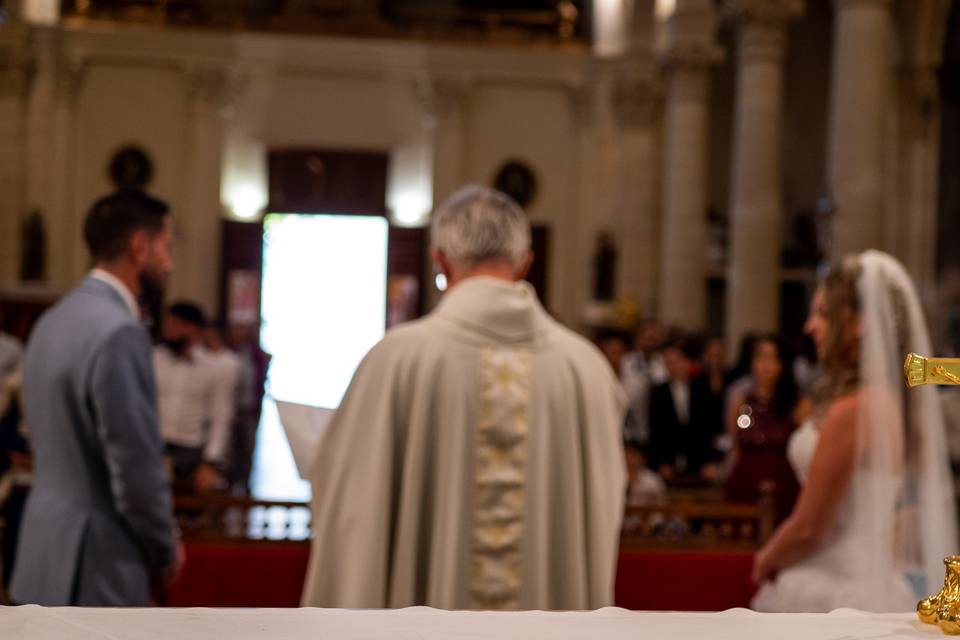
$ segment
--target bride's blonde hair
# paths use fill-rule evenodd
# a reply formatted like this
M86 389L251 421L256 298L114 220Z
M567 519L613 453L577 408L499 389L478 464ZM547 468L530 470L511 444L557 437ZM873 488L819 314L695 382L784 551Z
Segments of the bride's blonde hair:
M858 288L858 283L862 269L859 256L853 255L832 266L820 284L824 294L828 328L822 363L824 376L817 390L816 397L818 404L826 404L857 389L860 379L860 339L849 330L860 314L861 304Z

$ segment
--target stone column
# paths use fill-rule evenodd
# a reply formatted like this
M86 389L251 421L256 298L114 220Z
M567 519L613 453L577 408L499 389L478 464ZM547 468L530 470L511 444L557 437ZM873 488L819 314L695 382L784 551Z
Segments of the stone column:
M175 269L172 292L176 297L185 297L199 303L209 315L218 312L218 287L221 265L221 229L223 214L221 187L224 159L225 133L224 120L229 116L242 88L242 76L235 70L226 67L197 65L185 68L185 77L187 94L190 106L186 158L186 182L182 209L173 212L177 237Z
M467 105L470 88L468 82L461 79L449 77L430 77L417 82L417 92L423 114L425 125L432 140L433 154L433 206L438 206L458 188L462 185L466 172L466 143Z
M838 258L848 253L873 248L882 248L884 209L883 188L885 107L889 100L889 82L891 39L891 0L835 0L835 22L828 160L828 181L835 212L832 223L832 258Z
M82 239L83 218L90 203L77 203L78 125L79 105L87 69L86 61L81 58L61 57L57 60L53 117L52 164L43 169L52 188L50 206L45 215L49 237L48 256L50 280L57 289L68 289L78 282L91 266L90 256Z
M737 81L735 103L734 146L731 199L731 256L728 273L726 311L726 334L731 354L745 332L775 332L779 325L783 205L782 172L783 79L787 21L802 12L802 0L729 0L726 9L736 26L737 58Z
M937 69L930 66L908 70L910 81L901 76L902 82L907 82L912 90L903 87L901 94L901 141L899 148L903 149L904 166L900 169L901 180L907 183L909 201L904 209L896 211L897 223L897 253L913 277L924 300L933 299L937 283L937 258L938 214L940 179L940 88Z
M550 309L560 320L571 326L586 328L604 321L608 303L595 300L595 280L596 268L594 260L599 234L612 232L620 197L618 179L619 156L618 137L611 101L614 61L595 58L588 77L581 83L569 85L566 90L572 136L569 181L570 206L551 224Z
M467 106L470 90L469 81L457 77L434 76L418 79L415 88L422 113L426 139L430 148L432 180L432 204L434 209L463 185L467 168ZM432 259L426 255L428 279L424 296L427 311L432 309L440 299L440 293L434 285L434 275Z
M657 192L657 131L658 87L651 77L641 76L620 78L613 91L613 103L620 130L621 152L622 156L619 194L620 200L618 232L619 260L618 291L635 300L641 313L645 315L655 310L660 268L660 230Z
M0 200L0 286L15 284L19 278L21 223L24 217L25 135L25 115L26 99L30 83L30 66L25 38L11 38L0 39L0 193L5 194Z
M715 42L716 14L712 0L679 0L667 26L667 44L664 58L666 103L665 110L665 150L662 261L660 296L660 315L663 322L700 329L705 324L707 291L705 258L707 231L707 150L710 67L722 58L722 51Z

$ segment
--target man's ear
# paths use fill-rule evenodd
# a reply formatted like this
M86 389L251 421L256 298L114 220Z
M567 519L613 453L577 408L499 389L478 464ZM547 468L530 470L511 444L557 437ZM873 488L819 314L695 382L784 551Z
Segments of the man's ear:
M151 252L151 248L150 244L151 240L149 233L143 229L139 229L132 233L128 242L127 252L127 256L138 268L146 263Z
M438 271L448 278L448 281L452 276L450 262L446 255L439 249L433 249L431 252L432 259Z
M533 265L535 258L534 252L530 251L527 255L522 264L516 271L516 280L519 281L525 279L529 273Z

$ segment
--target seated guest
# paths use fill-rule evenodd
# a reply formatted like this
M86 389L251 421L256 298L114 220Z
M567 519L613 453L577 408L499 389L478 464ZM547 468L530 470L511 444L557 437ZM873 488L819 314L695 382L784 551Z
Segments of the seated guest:
M233 480L236 463L233 444L241 436L240 432L242 428L241 421L244 408L241 404L246 385L251 384L252 373L241 358L227 343L226 331L222 325L212 323L205 328L203 334L203 351L215 373L216 380L220 386L218 397L229 398L232 418L228 438L230 445L225 456L226 462L226 479Z
M0 548L2 552L0 558L0 594L5 593L9 586L15 559L15 553L25 501L25 493L16 490L18 475L29 472L31 465L29 445L26 438L21 396L22 373L17 368L0 386Z
M727 386L729 382L726 364L726 352L723 340L718 338L711 338L706 341L703 358L703 376L707 385L709 402L705 409L705 422L709 425L709 429L714 435L714 446L719 451L726 451L730 448L724 424Z
M162 344L155 348L154 353L161 435L165 443L166 455L172 466L175 484L178 490L188 487L201 494L224 487L221 471L225 464L234 410L236 378L225 378L221 369L202 346L205 319L202 310L196 304L181 302L171 306L166 313L162 327Z
M232 490L241 493L248 493L253 461L257 430L259 426L265 391L267 373L271 356L263 351L260 346L258 327L254 325L234 324L229 327L228 342L230 349L237 355L240 365L239 394L231 441L230 469L229 474Z
M737 414L729 420L737 426L730 436L734 444L734 465L725 487L726 498L731 501L756 503L761 497L761 486L765 485L774 489L777 523L781 522L791 513L799 491L799 484L788 460L787 449L790 438L801 420L806 403L801 403L793 376L792 363L781 341L773 336L765 336L757 339L753 352L752 376L754 383L751 390L733 400L733 410Z
M654 319L643 321L635 333L635 350L624 357L620 377L628 397L629 411L625 437L643 444L649 443L649 399L651 388L666 381L667 375L661 351L663 344L662 330L660 324Z
M628 507L653 506L665 504L668 498L666 485L660 475L650 470L647 465L646 456L641 445L635 442L628 441L625 446L628 482L626 503Z
M741 339L737 361L728 375L729 383L727 387L724 408L724 414L725 420L731 416L736 417L735 411L738 407L735 402L736 398L743 398L752 388L754 383L752 375L753 353L757 338L756 334L748 333ZM732 433L736 425L728 421L725 425L725 432Z
M396 328L364 358L319 447L313 475L313 544L303 603L315 607L392 608L422 605L448 609L513 610L546 609L592 609L611 605L626 478L622 437L625 397L610 367L596 347L549 317L524 277L532 261L530 220L514 201L499 192L476 186L457 191L432 217L432 256L451 286L437 309L425 319Z
M19 340L12 336L6 333L0 327L0 385L16 370L20 363L23 349ZM0 315L0 321L4 320Z
M612 367L618 378L622 378L626 357L630 352L632 347L631 340L629 333L613 328L601 328L596 331L596 336L595 341L598 347Z
M696 357L695 344L686 337L676 337L667 344L663 354L669 378L667 382L653 388L651 393L649 418L650 436L649 448L650 466L668 480L678 476L698 477L713 481L718 475L718 453L713 445L717 434L709 414L710 398L709 382L706 376L690 377Z
M640 443L644 442L644 435L646 431L646 416L639 413L641 406L645 411L645 406L634 402L646 393L647 382L643 376L639 375L628 366L628 357L632 348L632 339L629 332L613 328L604 328L597 331L595 342L610 364L625 390L628 398L628 407L624 425L624 439Z

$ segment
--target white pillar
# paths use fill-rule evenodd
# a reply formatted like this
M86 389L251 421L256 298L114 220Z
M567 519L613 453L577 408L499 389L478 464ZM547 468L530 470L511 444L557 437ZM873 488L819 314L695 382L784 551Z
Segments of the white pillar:
M660 270L660 230L658 205L657 134L656 128L658 100L658 88L650 77L622 78L615 88L613 100L620 129L621 165L618 199L620 203L617 228L619 253L618 268L618 292L636 301L641 314L645 315L655 310Z
M900 71L898 87L898 136L896 151L899 196L894 207L886 213L891 219L892 239L888 242L889 248L903 263L914 279L924 301L934 300L937 287L937 228L939 184L940 138L939 86L936 67L910 67Z
M47 254L49 279L56 289L65 290L75 285L91 266L91 259L82 238L84 215L90 203L79 203L76 198L78 151L78 117L79 103L87 67L83 60L59 57L56 62L54 101L52 122L53 126L50 153L51 163L42 168L42 176L46 176L47 184L51 191L45 218L49 241Z
M746 332L774 332L779 326L783 205L782 182L783 69L786 44L786 22L803 11L801 0L729 0L726 11L736 22L737 64L731 206L731 246L726 307L726 332L729 348L734 349Z
M884 107L890 99L888 89L892 41L891 36L891 0L835 0L835 22L828 167L829 190L834 202L834 217L832 223L832 258L837 259L848 253L882 247L884 201L883 197L885 120Z
M13 37L0 39L0 193L5 194L0 200L0 286L15 284L19 278L21 223L24 217L24 203L25 117L26 97L29 85L28 68L25 56L26 51L25 32L22 38ZM9 26L12 37L15 27Z
M425 129L425 137L428 141L430 161L432 205L435 209L463 185L467 171L467 151L468 103L470 92L470 82L461 78L436 76L421 79L415 84ZM440 293L433 284L431 276L424 292L426 310L433 308L439 300ZM428 273L432 274L433 265L428 256Z
M660 294L660 315L664 322L692 328L702 328L706 319L706 274L708 109L711 66L722 58L722 52L715 42L716 14L712 0L679 0L667 27L667 47L664 58L666 77L665 150L663 224L663 255Z
M200 304L209 315L218 312L218 288L221 263L221 228L223 216L221 189L224 160L225 129L224 122L241 91L242 79L236 71L215 66L192 66L186 69L185 76L190 109L185 160L187 164L185 196L181 210L172 211L177 232L176 261L172 292L174 296L187 298Z

